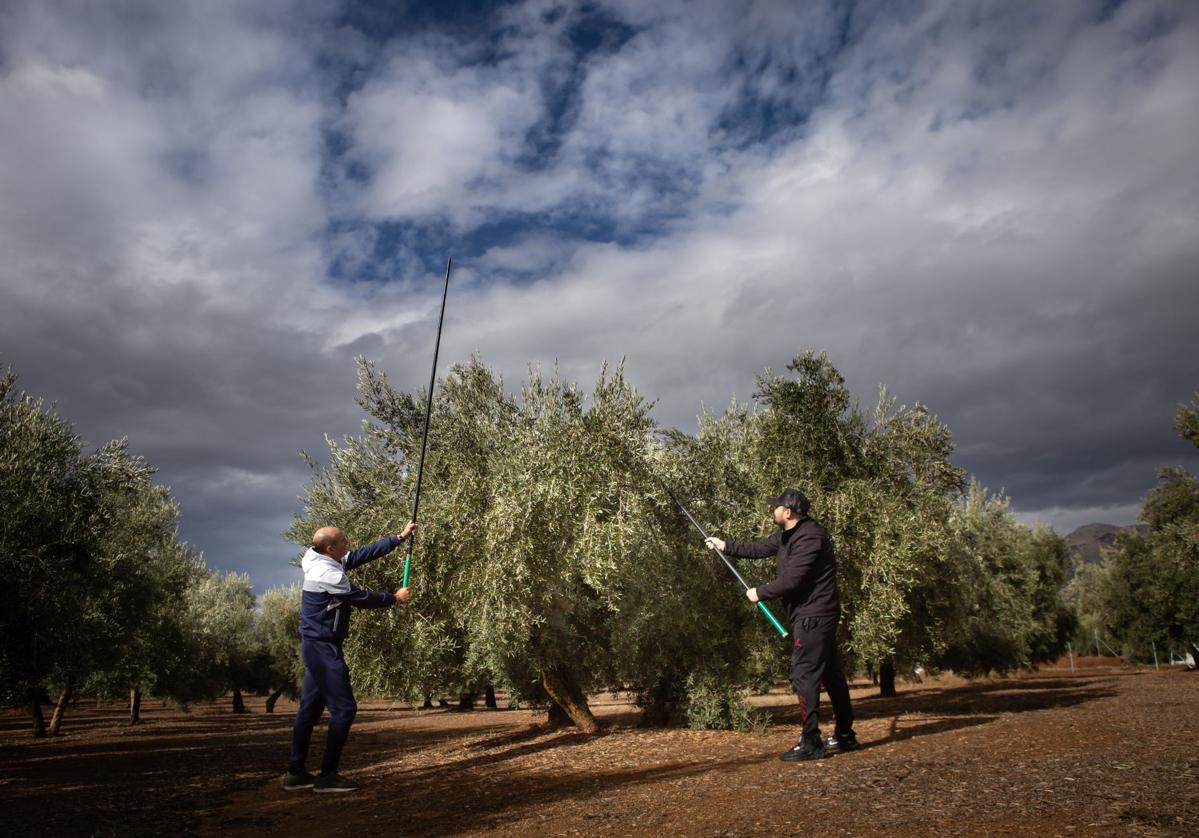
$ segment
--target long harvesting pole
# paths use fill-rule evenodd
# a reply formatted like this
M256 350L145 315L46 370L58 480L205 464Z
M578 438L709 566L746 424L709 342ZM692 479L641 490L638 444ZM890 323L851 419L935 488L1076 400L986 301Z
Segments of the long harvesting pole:
M677 497L665 482L658 478L659 482L670 497L705 540L709 537L704 529ZM787 637L788 633L781 623L764 603L760 601L756 605L767 618L782 637ZM748 584L721 550L713 548L727 567L746 590L750 588Z
M435 345L424 420L422 440L412 509L411 520L415 522L417 518L430 421L440 343L444 319L452 261L452 257L447 259L442 300ZM409 538L408 548L404 566L402 587L408 586L411 563L414 549L415 532Z

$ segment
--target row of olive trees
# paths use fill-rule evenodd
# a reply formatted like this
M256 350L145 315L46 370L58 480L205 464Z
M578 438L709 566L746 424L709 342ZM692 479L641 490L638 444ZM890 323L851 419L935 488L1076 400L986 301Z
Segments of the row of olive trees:
M762 375L754 403L700 416L697 434L656 428L647 404L618 370L605 369L590 392L534 368L516 395L477 358L452 369L435 394L422 504L420 546L412 582L414 606L357 623L347 650L362 688L412 698L495 682L518 700L542 702L586 731L596 727L586 695L601 689L630 690L653 722L684 714L695 724L752 725L741 698L747 689L766 689L785 675L786 650L692 533L657 482L664 478L712 530L740 537L764 535L772 525L763 499L785 485L803 486L839 550L846 645L858 667L879 671L885 689L893 689L895 671L917 663L974 673L1025 666L1057 655L1074 626L1060 596L1067 556L1060 537L1016 524L1002 499L989 496L950 463L951 432L922 407L900 408L884 393L875 411L862 413L826 356L806 353L788 365L788 375ZM338 524L358 543L399 528L407 517L421 428L420 397L396 391L370 363L360 358L359 403L371 417L360 436L330 442L329 466L313 463L313 478L291 536L302 545L315 524ZM401 560L376 563L364 571L363 584L387 589L397 583ZM743 561L743 572L755 582L770 578L773 560Z
M124 441L114 441L88 454L71 425L50 407L18 390L11 370L0 377L0 541L0 577L6 581L0 599L0 701L29 709L35 737L58 733L71 699L81 693L108 699L128 696L131 722L138 722L143 694L184 704L233 691L235 708L241 705L241 689L272 690L294 696L298 688L295 590L269 592L258 615L247 576L209 571L199 555L177 537L179 511L168 490L153 483L154 468L129 452ZM54 712L47 726L41 707L50 698Z
M1182 467L1166 467L1158 470L1158 482L1142 503L1141 520L1149 526L1147 533L1129 532L1119 537L1113 551L1101 563L1082 567L1069 587L1080 616L1080 645L1088 644L1096 633L1116 643L1128 659L1146 661L1157 651L1186 649L1199 657L1199 479ZM1174 426L1182 438L1199 447L1199 392L1192 403L1179 408Z

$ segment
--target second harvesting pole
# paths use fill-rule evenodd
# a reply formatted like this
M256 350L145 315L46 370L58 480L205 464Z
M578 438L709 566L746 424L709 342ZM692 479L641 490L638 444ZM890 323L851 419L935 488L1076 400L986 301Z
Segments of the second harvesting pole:
M708 534L667 485L659 477L658 481L670 497L705 540L708 538ZM756 605L767 618L782 637L787 637L788 633L781 623L764 603L760 601ZM750 588L748 584L720 549L713 548L727 567L746 590Z

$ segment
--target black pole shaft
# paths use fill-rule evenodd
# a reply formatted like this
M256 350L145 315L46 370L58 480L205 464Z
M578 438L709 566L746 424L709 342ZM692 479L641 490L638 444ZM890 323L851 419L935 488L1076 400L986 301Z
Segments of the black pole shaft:
M659 482L670 497L705 540L709 537L705 530L692 515L667 485L659 477ZM724 563L746 590L750 588L748 584L721 550L717 549L715 551Z
M708 536L704 529L661 478L656 478L663 488L695 528L706 540ZM781 637L787 637L787 631L762 600L758 600L756 604L758 609L769 621ZM751 588L721 550L713 548L726 566L747 591Z
M439 318L425 412L421 448L418 465L411 520L417 521L424 465L428 439L440 344L444 319L452 261L452 257L447 259L447 263ZM407 587L415 537L413 534L409 541L402 586Z

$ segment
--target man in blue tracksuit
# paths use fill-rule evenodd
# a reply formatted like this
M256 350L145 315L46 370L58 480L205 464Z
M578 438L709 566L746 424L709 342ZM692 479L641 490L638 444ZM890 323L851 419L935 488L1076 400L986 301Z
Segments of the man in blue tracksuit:
M357 785L337 774L340 756L357 710L341 645L348 632L351 608L386 608L409 600L407 587L393 593L371 591L352 585L345 572L389 554L416 530L416 524L410 521L401 532L352 551L343 532L335 527L323 527L314 533L311 547L301 560L304 577L300 615L300 630L305 671L300 704L294 724L289 764L283 787L289 791L313 788L315 792L346 792L356 790ZM327 706L331 715L320 775L315 777L304 769L313 729Z

